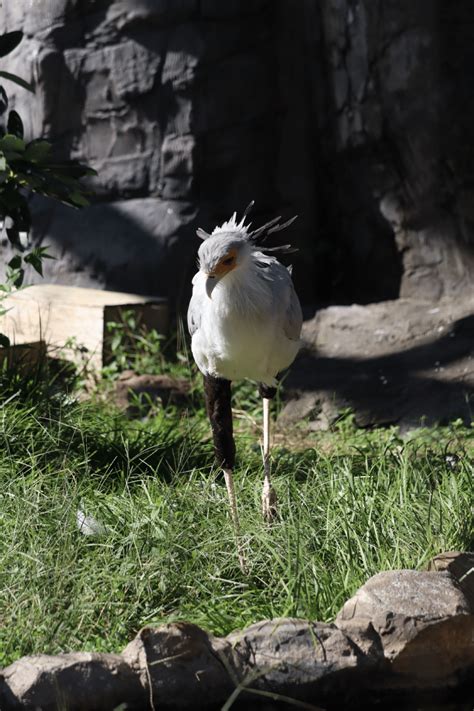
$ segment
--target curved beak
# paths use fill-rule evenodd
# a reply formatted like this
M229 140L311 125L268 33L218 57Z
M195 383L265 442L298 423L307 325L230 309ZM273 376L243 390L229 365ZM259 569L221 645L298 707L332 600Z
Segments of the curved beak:
M211 275L207 275L207 278L205 283L205 287L206 293L209 298L212 298L212 292L214 289L219 280L217 276Z

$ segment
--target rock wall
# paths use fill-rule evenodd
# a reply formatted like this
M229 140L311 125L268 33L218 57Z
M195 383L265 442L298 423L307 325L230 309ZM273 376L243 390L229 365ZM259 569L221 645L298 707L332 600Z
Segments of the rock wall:
M433 300L461 293L473 285L474 259L472 160L474 98L468 88L467 76L474 57L472 4L462 0L456 3L427 0L411 3L406 0L326 0L320 5L323 38L321 59L326 73L326 109L321 115L320 136L323 156L322 165L330 178L322 190L329 205L326 219L330 230L339 225L340 247L344 253L341 272L344 289L350 288L370 300L374 294L424 298Z
M225 0L3 0L0 10L0 31L23 29L26 39L1 65L35 82L36 96L8 87L31 135L53 137L61 153L89 161L97 170L95 205L81 212L34 199L35 239L51 244L57 260L47 264L47 280L169 296L173 302L186 297L197 245L195 226L208 228L254 198L257 203L256 221L277 213L301 215L289 236L302 250L295 260L295 277L304 301L367 302L414 295L430 300L455 295L471 286L474 274L474 201L471 176L474 102L466 76L473 59L472 3L459 2L392 0Z
M0 31L22 28L26 37L8 61L8 68L34 82L37 91L34 100L22 90L14 91L15 102L32 135L48 135L56 141L61 152L90 162L99 172L92 184L96 194L93 207L78 213L43 201L35 201L35 238L53 243L57 262L48 264L47 279L176 297L193 270L196 246L195 227L200 223L207 227L254 198L262 214L275 205L273 138L275 91L272 62L272 14L262 0L247 3L187 0L95 0L4 0Z

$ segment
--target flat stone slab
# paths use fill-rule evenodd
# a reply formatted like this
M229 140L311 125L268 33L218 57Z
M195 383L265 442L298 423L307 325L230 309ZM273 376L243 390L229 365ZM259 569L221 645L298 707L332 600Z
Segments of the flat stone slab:
M9 311L0 318L0 331L9 337L12 344L21 344L42 341L60 353L61 357L77 361L81 358L87 362L89 368L100 369L107 361L110 355L110 341L112 337L107 327L109 323L120 320L120 315L125 311L131 311L140 325L147 329L154 328L160 333L166 332L168 321L168 309L166 300L134 294L54 284L43 284L32 286L19 290L4 300L3 305ZM73 341L76 347L65 348L65 344Z
M305 322L302 332L305 346L284 382L289 399L280 416L280 423L285 426L308 417L311 429L327 429L347 407L353 410L357 424L361 426L400 424L407 427L448 422L458 418L471 422L474 402L474 296L470 295L463 300L432 302L404 299L367 305L334 306L318 311L312 319Z

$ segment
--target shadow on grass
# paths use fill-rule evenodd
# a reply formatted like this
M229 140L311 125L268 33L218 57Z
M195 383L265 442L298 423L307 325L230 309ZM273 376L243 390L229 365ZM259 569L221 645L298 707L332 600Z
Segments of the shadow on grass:
M162 409L156 417L144 422L133 422L106 401L78 401L74 389L79 375L70 363L47 357L26 374L19 368L4 369L0 374L0 408L3 412L5 425L0 434L0 446L12 459L33 458L37 467L64 466L65 462L81 462L76 469L91 477L99 477L103 483L127 482L132 485L135 479L151 476L170 481L177 476L184 476L193 469L212 464L212 447L203 437L202 421L187 417L185 413L174 408Z

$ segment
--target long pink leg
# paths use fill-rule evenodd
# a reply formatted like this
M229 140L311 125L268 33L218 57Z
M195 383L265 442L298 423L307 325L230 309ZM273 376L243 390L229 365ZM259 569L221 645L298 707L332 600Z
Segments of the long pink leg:
M264 479L262 495L262 511L263 517L266 522L272 522L276 516L277 512L277 499L275 491L272 486L270 479L271 466L270 457L270 399L263 397L263 451Z
M241 541L240 524L238 514L233 478L233 474L231 469L223 469L226 487L227 489L230 507L231 517L233 525L236 542L239 565L244 574L248 574L248 569Z

